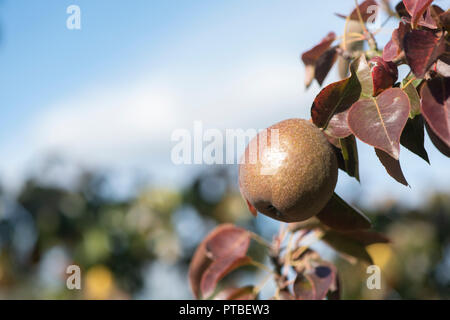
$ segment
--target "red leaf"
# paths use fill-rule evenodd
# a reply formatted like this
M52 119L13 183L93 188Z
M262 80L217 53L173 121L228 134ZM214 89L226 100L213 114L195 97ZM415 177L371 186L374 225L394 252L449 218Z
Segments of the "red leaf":
M340 234L344 236L349 239L351 239L365 246L366 246L377 243L389 243L390 241L387 237L380 233L375 231L367 230L356 230L358 231L341 232Z
M371 227L370 220L361 212L347 203L336 194L335 193L330 200L317 216L318 219L324 224L333 229L345 231L349 230L362 229L367 229Z
M434 0L403 0L406 9L412 18L412 28L416 28L418 23L420 19L431 4Z
M235 257L240 257L245 256L249 245L249 236L247 231L230 224L225 224L219 226L208 234L198 247L191 261L189 269L189 279L191 288L195 297L200 298L200 287L202 276L215 259L229 255ZM225 250L225 243L233 245L229 250Z
M214 261L206 270L202 277L201 282L201 291L203 297L209 297L214 291L216 287L218 282L226 275L232 271L242 266L247 265L251 262L251 258L246 256L242 257L231 256L227 256Z
M254 291L254 287L252 286L245 286L247 287L237 288L228 288L223 290L217 294L214 298L214 300L255 300L256 296L253 291Z
M422 115L418 115L413 118L408 119L407 123L402 133L400 143L412 152L419 156L430 164L429 159L427 152L424 147L424 121Z
M410 107L407 95L400 88L392 88L385 91L375 98L363 99L355 103L351 108L348 115L348 124L354 135L364 142L385 151L398 160L400 150L399 143L401 134L409 115Z
M336 35L334 32L330 32L320 43L302 54L302 60L305 65L306 72L305 85L307 87L309 87L313 80L315 76L316 64L319 60L320 66L319 79L323 80L328 72L329 68L324 77L324 75L326 68L323 66L330 63L330 55L333 59L332 54L327 52L332 44L336 39ZM327 57L320 59L325 53L327 53Z
M315 293L315 300L323 300L326 296L328 292L335 284L336 272L336 268L331 264L320 263L322 264L315 266L312 272L307 272L305 276L309 278L313 285Z
M359 86L355 83L355 87L360 88L361 96L372 96L373 86L372 78L370 68L368 64L364 55L362 55L352 63L351 66L352 77L356 77L359 82ZM347 121L348 107L344 111L338 112L333 115L328 124L325 131L328 134L337 138L345 138L351 135L351 130L349 129Z
M348 109L344 111L336 114L331 118L329 123L325 131L328 134L336 138L345 138L352 134L352 133L348 126L347 121Z
M318 263L312 262L313 266L309 267L304 274L298 274L293 286L294 293L297 299L302 300L323 300L329 291L336 288L336 267L329 263L323 262Z
M426 122L425 124L428 134L430 138L430 139L437 149L444 155L448 157L450 157L450 147L445 144L438 136L437 137Z
M383 51L383 60L388 61L393 61L399 57L403 50L403 43L406 33L410 31L410 26L400 21L398 28L393 31L391 40L386 45Z
M319 57L315 64L315 78L319 84L320 85L322 85L326 77L336 61L338 57L337 47L332 47Z
M409 185L404 176L400 165L399 161L391 157L390 155L383 151L376 148L375 147L375 151L380 161L383 165L390 176L392 177L398 182L406 186L408 186Z
M361 89L356 73L352 70L352 75L348 78L333 83L325 87L316 97L312 106L311 110L312 122L321 128L327 127L331 119L335 114L346 110L360 97Z
M404 42L404 48L407 61L413 72L417 78L423 78L430 67L438 58L442 54L445 52L445 40L443 36L439 37L435 35L432 31L424 30L412 30L405 35Z
M372 0L367 0L363 2L358 6L361 15L364 22L367 22L369 18L375 19L378 12L377 7L378 9L378 5L376 1ZM359 21L359 17L357 9L355 8L350 15L350 20L355 20ZM347 18L346 16L341 14L337 14L338 16L343 18Z
M228 228L224 228L220 230L217 234L206 242L206 248L208 256L215 260L221 259L227 257L242 257L246 255L249 246L250 240L250 236L247 230L230 225Z
M441 78L437 77L427 82L421 89L421 106L422 114L433 131L439 138L442 141L450 148L450 78Z
M386 89L390 88L394 85L397 80L398 76L398 70L396 64L389 62L385 61L380 57L374 57L369 61L369 65L371 69L372 74L373 86L373 96L376 96Z

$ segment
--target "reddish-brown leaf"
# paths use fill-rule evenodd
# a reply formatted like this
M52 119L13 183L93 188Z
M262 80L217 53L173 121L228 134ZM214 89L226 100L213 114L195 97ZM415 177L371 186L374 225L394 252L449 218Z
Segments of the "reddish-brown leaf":
M408 186L409 185L405 178L401 168L399 160L392 158L390 155L383 151L376 148L375 147L375 151L380 161L385 168L389 175L395 179L398 182L406 186Z
M322 85L326 77L336 61L338 57L338 54L337 47L333 47L324 52L318 59L315 64L315 78L319 84L320 85Z
M223 258L232 256L233 257L242 257L246 255L250 242L250 236L248 231L244 229L235 226L231 226L228 228L224 228L218 233L213 237L206 242L206 249L209 256L214 260L222 259Z
M350 256L373 265L372 257L368 253L364 245L360 242L350 237L343 233L331 230L328 230L321 239L327 244L345 257Z
M427 82L421 89L421 108L423 116L433 131L439 138L443 142L450 147L450 78L443 78L437 77Z
M312 282L309 277L306 276L302 274L298 274L293 285L293 291L295 295L295 298L299 300L315 300L316 292L315 294L315 289Z
M412 152L419 156L427 162L429 163L429 158L424 146L424 121L422 115L418 115L413 118L409 118L405 127L402 133L400 143L405 147Z
M356 140L354 135L350 135L350 136L339 140L342 154L344 162L344 170L350 177L355 177L357 181L360 181L359 170L359 160L357 147Z
M369 65L371 69L373 85L373 96L376 96L385 90L392 87L397 80L398 76L398 70L396 64L389 61L385 61L380 57L376 56L369 61Z
M389 243L390 241L386 236L378 232L370 230L355 230L357 231L341 232L341 236L342 235L359 243L365 246L366 246L377 243Z
M334 265L327 263L322 262L318 265L315 265L311 271L306 273L305 276L309 278L313 285L315 294L315 300L323 300L326 296L328 292L335 284L336 273L336 269Z
M336 290L336 267L330 263L322 262L312 262L303 274L298 274L293 286L293 290L296 298L299 300L323 300L330 290Z
M197 299L201 296L200 288L202 276L215 259L219 259L225 256L230 256L236 258L244 257L248 249L250 239L247 231L230 224L225 224L219 226L206 236L204 240L200 244L195 252L189 267L189 279L191 288L194 295ZM226 245L230 245L227 250Z
M361 212L357 209L352 207L336 194L335 193L325 207L316 217L324 224L333 229L343 231L359 229L367 229L371 227L370 220Z
M410 107L408 97L400 88L392 88L382 92L377 98L363 99L355 103L351 108L348 115L348 124L353 133L362 141L386 152L396 159L398 159L400 150L400 137L409 115Z
M388 61L392 61L398 58L402 54L403 50L403 45L405 34L411 30L410 26L401 21L398 28L393 31L391 40L387 43L383 51L383 60Z
M348 126L347 119L348 111L349 109L345 110L336 114L331 118L327 127L325 131L328 134L336 138L345 138L352 134L352 133Z
M430 6L426 11L423 16L421 16L417 23L417 25L431 29L436 29L438 28L437 21L439 20L434 17ZM408 24L412 24L412 19L409 17L403 17L402 20Z
M207 268L202 277L201 282L201 291L203 297L208 297L213 294L218 282L225 276L232 271L242 266L250 264L251 258L246 256L242 257L231 256L227 256L216 260Z
M254 294L254 287L252 286L245 286L247 287L237 288L228 288L221 291L214 297L214 300L254 300L258 297Z
M427 123L425 123L428 135L429 135L430 139L437 149L444 155L448 157L450 157L450 147L441 140L438 136L434 134L433 130L431 129Z
M357 101L361 93L361 86L353 69L350 77L337 82L335 82L327 86L319 93L315 99L311 109L312 122L321 128L327 127L332 117L336 114L344 111L350 107L353 103Z
M420 19L421 19L423 15L433 1L434 0L403 0L404 5L410 16L411 16L413 29L414 28L416 28Z
M305 65L305 70L306 74L305 79L305 86L309 87L313 80L315 76L316 70L316 64L319 60L320 67L319 74L319 79L324 79L329 70L325 72L326 68L326 65L332 63L329 61L333 60L333 53L328 52L332 43L336 40L336 35L334 32L330 32L320 43L302 54L302 60ZM325 53L326 57L320 59Z
M362 18L364 22L367 22L370 18L374 21L378 13L378 5L376 1L374 0L367 0L360 3L358 7ZM358 10L355 8L350 15L350 20L354 20L359 21L359 17ZM347 18L346 16L341 14L336 15L342 18Z
M444 36L437 36L432 31L424 30L412 30L405 35L404 42L404 48L407 61L413 72L417 78L423 78L433 63L437 60L439 56L445 52L445 40Z

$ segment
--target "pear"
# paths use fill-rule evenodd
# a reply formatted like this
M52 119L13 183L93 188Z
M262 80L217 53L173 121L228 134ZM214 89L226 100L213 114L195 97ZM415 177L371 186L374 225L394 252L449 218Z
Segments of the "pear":
M245 199L251 212L256 215L257 211L277 220L289 223L303 221L319 213L332 197L336 185L338 174L338 165L336 156L325 136L313 123L302 119L289 119L278 123L259 133L255 138L251 140L242 157L239 166L239 184L241 193Z

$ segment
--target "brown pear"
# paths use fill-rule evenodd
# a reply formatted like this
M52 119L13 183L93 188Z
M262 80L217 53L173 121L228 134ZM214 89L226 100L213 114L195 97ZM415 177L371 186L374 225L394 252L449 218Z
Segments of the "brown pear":
M319 213L325 206L332 196L336 185L338 173L338 166L335 154L323 133L311 122L301 119L290 119L278 123L261 132L251 141L241 159L239 167L239 184L242 195L246 200L250 210L256 215L256 210L274 219L285 222L297 222L305 220Z

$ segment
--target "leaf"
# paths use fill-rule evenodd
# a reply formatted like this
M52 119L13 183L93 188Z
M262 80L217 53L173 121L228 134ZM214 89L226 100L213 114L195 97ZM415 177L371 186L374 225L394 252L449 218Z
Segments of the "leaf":
M365 55L361 55L361 57L353 63L353 68L355 71L359 82L361 86L361 93L360 97L373 97L374 86L371 68L365 57Z
M398 159L400 150L399 143L401 133L407 121L410 109L408 97L400 88L392 88L385 91L375 98L367 99L363 99L355 103L351 108L348 115L348 124L354 135L366 143L382 150L390 154L393 158Z
M335 284L336 270L335 266L329 263L325 264L323 261L322 263L313 267L313 269L308 271L305 276L309 278L313 285L314 290L315 294L315 300L323 300L326 296L328 292Z
M406 33L411 30L410 26L401 21L399 24L398 28L393 31L391 39L384 48L382 58L386 61L392 61L398 59L402 53L404 48L403 44Z
M371 69L372 78L373 84L373 97L378 95L385 90L392 87L398 79L398 70L396 64L389 61L385 61L380 57L376 56L369 61L369 65Z
M336 267L329 263L321 262L308 267L304 274L298 274L293 286L293 290L296 298L300 300L323 300L332 288L334 292L336 288Z
M403 146L429 163L429 158L424 146L424 121L422 115L417 115L414 119L409 118L402 133L400 141Z
M412 25L413 29L416 28L418 23L420 19L431 4L434 0L403 0L404 5L405 7L412 19Z
M344 234L334 231L329 230L325 233L322 239L325 242L331 247L337 251L345 256L350 256L368 263L373 265L373 262L364 245L358 241L349 237Z
M306 74L305 81L305 86L308 88L312 82L315 76L316 63L318 60L321 64L320 75L320 80L323 76L322 82L325 77L329 70L328 70L324 77L325 70L324 66L327 62L330 63L329 58L322 58L321 62L319 60L328 50L336 38L336 34L334 32L330 32L320 43L302 54L302 60L305 65L305 70ZM328 52L328 57L330 54Z
M352 135L348 137L339 140L342 154L344 162L344 170L350 177L355 177L357 181L360 181L359 170L359 162L357 146L355 137L356 136Z
M295 298L299 300L315 300L316 293L312 282L309 278L302 274L298 274L293 285L293 291L295 295Z
M230 224L225 224L219 226L209 233L196 249L189 268L189 279L192 292L196 298L200 298L201 292L200 290L202 278L205 272L215 260L228 256L239 258L245 256L248 249L250 238L247 231Z
M352 133L348 126L347 121L348 109L344 111L336 114L331 118L325 132L326 133L331 136L335 138L345 138L351 135Z
M391 157L390 155L383 151L376 148L375 147L375 151L380 161L385 168L389 175L395 179L398 182L406 186L410 186L409 185L405 178L398 160Z
M407 94L410 104L410 118L413 118L421 113L420 108L420 97L414 84L414 81L410 82L409 83L409 79L404 79L402 82L402 90ZM406 88L404 85L407 84Z
M420 17L418 23L417 21L417 26L420 26L425 27L431 29L436 29L438 28L437 24L437 20L433 17L433 13L429 7L424 14L424 15ZM407 23L412 25L412 19L409 17L403 17L402 20Z
M373 264L372 258L368 253L365 247L372 244L379 243L390 243L389 239L380 233L375 231L363 230L341 232L330 230L324 234L322 239L330 246L345 256L350 256L368 263Z
M359 98L361 91L361 86L353 69L351 77L335 82L327 86L319 93L315 99L311 109L311 114L314 125L315 124L320 128L326 128L328 125L331 119L335 114L346 110Z
M216 287L218 282L226 275L232 271L242 266L247 265L251 263L251 258L246 256L242 257L231 256L227 256L216 260L208 267L202 277L201 282L201 291L203 297L208 297L212 295Z
M444 77L450 77L450 64L440 59L440 60L437 61L436 67L436 71L441 75Z
M387 237L380 233L372 230L357 230L355 231L341 232L341 235L347 237L345 238L351 239L365 246L366 246L378 243L389 243L390 241Z
M412 30L405 35L404 42L404 48L407 61L413 72L417 78L423 78L430 67L438 58L442 54L445 52L445 38L437 36L431 31L425 30Z
M442 26L446 31L450 32L450 10L447 10L439 15L439 21Z
M440 78L438 77L426 82L421 91L421 110L425 119L432 130L440 140L450 147L450 78Z
M335 193L325 207L317 214L317 218L324 224L329 227L336 230L345 231L359 229L367 229L371 227L370 220L361 212L347 203Z
M247 287L237 288L228 288L221 291L214 297L214 300L256 300L257 296L257 295L254 294L254 287L252 286L245 286Z
M359 84L360 89L361 87L360 97L372 97L373 85L371 71L369 66L364 55L362 55L352 62L351 66L352 76L356 77ZM330 135L337 138L345 138L351 135L352 133L348 126L347 119L348 112L349 108L347 106L343 111L337 112L332 116L326 128L325 132Z
M425 123L428 135L429 135L430 139L437 149L444 155L448 157L450 157L450 147L445 144L438 136L434 134L433 130L431 129L427 123Z
M378 9L377 11L378 6L377 2L373 0L366 0L361 3L358 7L361 15L364 22L367 22L369 18L375 19L377 15L378 11ZM350 20L360 21L359 20L358 10L355 8L350 15ZM347 18L346 16L341 14L336 15L342 18Z
M315 78L321 87L326 77L336 61L338 57L338 54L337 47L332 47L319 57L315 64Z

